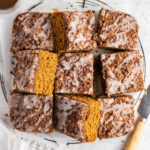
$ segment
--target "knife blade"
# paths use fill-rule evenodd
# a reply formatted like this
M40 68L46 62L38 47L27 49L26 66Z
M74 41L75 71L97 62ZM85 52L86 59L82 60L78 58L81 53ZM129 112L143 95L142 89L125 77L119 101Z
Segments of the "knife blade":
M140 104L138 111L141 117L147 119L150 113L150 86L149 86L146 93L145 94Z

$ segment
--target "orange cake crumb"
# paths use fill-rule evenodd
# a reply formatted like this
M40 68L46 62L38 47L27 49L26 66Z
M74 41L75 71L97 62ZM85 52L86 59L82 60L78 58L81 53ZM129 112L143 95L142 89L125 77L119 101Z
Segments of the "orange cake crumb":
M65 24L63 18L63 14L59 12L55 12L51 14L51 18L53 29L53 34L54 32L56 36L54 36L55 42L54 44L55 50L61 52L65 51L65 34L64 30Z
M53 92L54 86L54 82L55 74L57 63L57 56L56 54L45 51L42 51L40 55L40 64L39 69L36 75L36 76L35 93L38 94L51 95Z

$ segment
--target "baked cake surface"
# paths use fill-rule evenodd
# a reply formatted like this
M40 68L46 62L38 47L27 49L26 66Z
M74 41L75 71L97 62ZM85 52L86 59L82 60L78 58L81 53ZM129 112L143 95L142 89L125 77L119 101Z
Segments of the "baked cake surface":
M57 95L55 96L54 115L54 121L55 129L60 132L77 139L78 140L79 140L82 142L94 142L97 137L99 124L100 114L100 103L97 101L88 97L75 96L71 95L66 96L62 95Z
M118 137L123 136L131 132L134 128L134 120L135 116L134 111L134 106L135 100L131 97L133 96L120 96L122 97L106 98L101 98L97 99L99 100L101 104L101 108L100 112L101 114L99 132L99 138L102 139Z
M23 94L18 94L14 93L11 97L10 102L10 119L12 124L15 129L25 132L42 133L51 133L53 130L53 95L47 96L42 96Z
M93 93L93 54L89 53L62 53L58 55L58 64L56 72L55 87L55 93L63 93L80 94L87 94L92 95Z
M14 21L13 25L12 42L12 52L15 52L19 50L32 49L42 49L52 51L54 50L53 35L51 27L50 14L51 13L46 13L30 12L26 12L28 13L23 13L18 15Z
M100 59L102 67L102 74L105 87L105 90L106 94L111 95L115 94L131 92L135 92L144 90L144 86L143 73L141 67L141 58L142 56L136 51L125 51L127 52L111 53L107 54L109 53L102 54L100 55Z
M65 12L58 12L52 13L51 18L53 26L53 29L55 36L54 35L55 41L55 49L60 52L70 51L85 50L95 49L97 46L97 45L96 41L93 40L93 36L95 31L95 19L94 12L92 11L81 12L77 11L71 12L72 11L67 11Z
M130 15L123 12L109 10L102 8L99 13L99 17L98 32L98 39L99 45L100 47L118 49L129 50L133 50L137 49L138 37L139 26L138 26L137 22L134 17Z
M13 69L11 73L13 74L13 89L15 92L32 93L47 95L51 95L53 93L54 85L55 74L57 63L57 54L52 53L47 51L37 50L27 50L23 51L20 51L16 52L13 56Z

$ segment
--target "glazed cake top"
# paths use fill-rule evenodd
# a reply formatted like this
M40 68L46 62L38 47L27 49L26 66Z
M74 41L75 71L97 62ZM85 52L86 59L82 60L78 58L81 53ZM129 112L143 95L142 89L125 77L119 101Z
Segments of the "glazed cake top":
M11 96L10 103L10 116L12 124L16 129L27 132L34 132L47 133L51 132L52 128L52 121L53 99L53 95L47 96L42 96L32 95L14 94Z
M38 69L38 67L40 63L40 56L41 50L27 50L25 51L20 51L16 52L13 56L13 70L11 72L13 75L13 90L17 90L18 89L23 92L25 92L34 93L35 85L35 81L36 73Z
M113 48L124 49L132 50L137 49L138 37L139 26L138 26L137 22L134 17L130 15L123 12L108 10L102 8L99 13L99 24L98 35L99 43L101 47L106 47Z
M134 92L143 90L144 88L143 74L141 68L141 54L140 56L139 52L134 51L131 51L129 52L122 52L116 53L102 54L100 55L100 59L102 66L103 80L104 78L106 89L106 93L109 95L117 94L119 93Z
M83 94L87 94L92 95L93 93L93 54L91 53L67 53L63 54L59 54L58 57L58 64L56 72L55 92L56 93L66 93Z
M12 51L14 52L21 49L43 49L53 51L53 37L52 33L50 17L50 13L46 13L30 12L26 12L28 13L23 13L18 15L14 21L13 26L12 41Z
M82 141L86 140L86 138L84 135L84 125L86 114L88 110L89 106L90 105L84 102L80 101L79 101L69 98L65 96L60 95L56 95L55 103L55 107L54 111L55 111L54 115L55 121L55 126L56 130L60 130L61 131L67 135L68 135Z
M63 12L64 18L67 25L66 27L67 29L66 34L68 42L68 47L67 51L76 50L84 50L95 49L97 46L96 41L92 40L95 30L95 18L94 13L93 11L89 11L83 12L73 11L75 12Z
M101 115L100 122L99 135L100 139L106 138L110 138L122 136L132 131L134 127L134 104L135 100L131 97L133 96L121 96L123 97L109 98L101 98L97 99L101 102Z

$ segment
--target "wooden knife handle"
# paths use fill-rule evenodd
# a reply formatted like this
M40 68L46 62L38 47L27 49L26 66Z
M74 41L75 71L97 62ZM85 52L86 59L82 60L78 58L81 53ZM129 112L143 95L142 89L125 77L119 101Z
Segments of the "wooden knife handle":
M130 137L126 146L125 150L137 150L138 147L141 139L144 132L145 123L141 117L140 117L136 124L134 129Z

